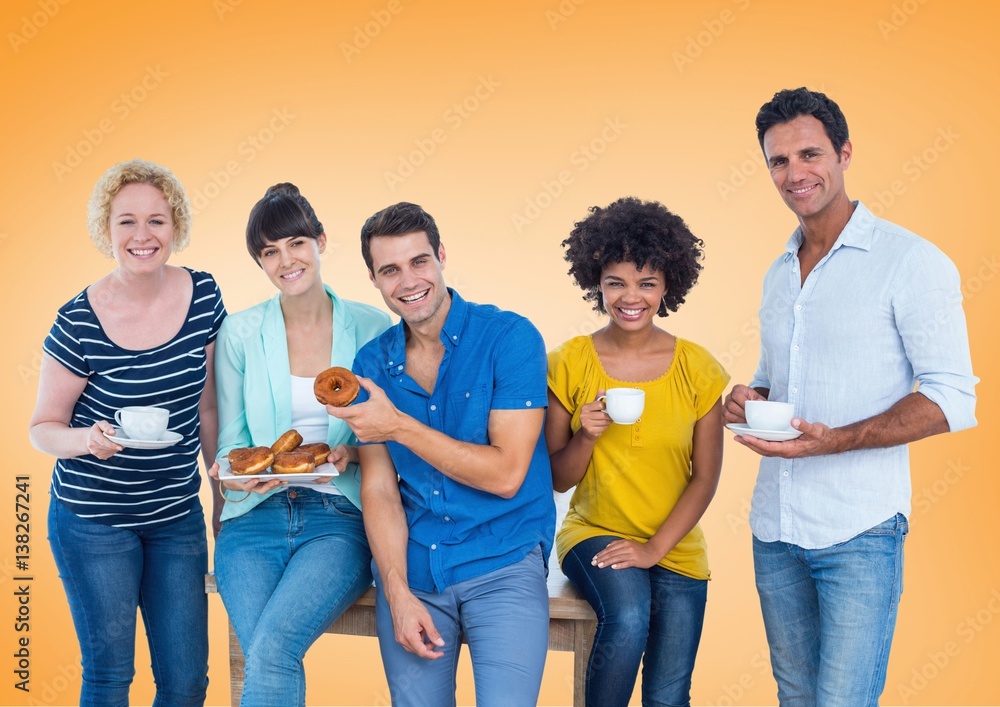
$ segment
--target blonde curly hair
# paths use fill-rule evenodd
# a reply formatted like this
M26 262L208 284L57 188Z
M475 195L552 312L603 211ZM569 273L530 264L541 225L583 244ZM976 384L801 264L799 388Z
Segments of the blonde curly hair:
M102 253L111 257L112 251L109 229L111 202L125 185L134 183L149 184L159 189L171 208L174 225L173 249L179 251L188 245L190 237L191 208L183 186L170 170L160 165L139 159L134 159L114 165L100 178L95 186L88 205L88 229L92 240Z

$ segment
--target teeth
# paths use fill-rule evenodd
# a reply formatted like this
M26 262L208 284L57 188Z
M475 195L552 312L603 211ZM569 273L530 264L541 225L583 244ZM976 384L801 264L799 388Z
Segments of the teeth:
M400 299L406 303L410 303L418 301L426 296L428 291L426 290L417 294L408 296L401 296Z
M628 316L636 316L640 314L644 310L640 309L633 309L619 308L622 313Z
M156 250L154 247L149 249L131 249L130 253L131 251L135 255L140 256L144 256L149 255L155 252Z
M810 187L812 186L800 189L791 189L792 193L794 193L799 194L804 193L812 189L813 187Z
M303 272L302 268L293 272L282 275L281 276L282 279L293 279L299 276Z

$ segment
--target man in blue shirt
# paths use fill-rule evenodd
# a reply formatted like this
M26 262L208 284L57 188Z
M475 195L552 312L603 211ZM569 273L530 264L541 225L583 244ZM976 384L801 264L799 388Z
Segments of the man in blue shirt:
M761 356L751 384L734 386L726 401L726 422L745 422L744 402L761 399L792 402L796 412L791 424L802 436L786 442L769 442L747 433L735 439L763 457L751 504L755 575L781 706L874 707L882 691L902 585L903 548L911 497L907 442L976 425L974 383L958 271L937 247L896 225L875 217L864 205L847 197L843 178L853 156L846 121L838 105L822 94L801 88L777 93L757 114L758 135L773 182L800 224L765 277L761 309Z
M392 699L395 706L455 705L455 675L462 636L471 648L478 706L520 706L536 704L547 649L548 617L546 566L554 532L555 512L548 455L541 434L547 397L546 355L541 335L527 319L492 306L469 303L444 283L445 252L434 219L415 204L399 203L371 216L362 228L362 250L372 281L401 322L361 349L354 365L369 400L346 408L328 408L330 414L345 420L363 444L359 449L365 524L377 571L377 628Z

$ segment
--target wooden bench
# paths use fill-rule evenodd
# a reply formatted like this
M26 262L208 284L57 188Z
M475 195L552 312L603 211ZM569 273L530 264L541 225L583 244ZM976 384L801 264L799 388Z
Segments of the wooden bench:
M585 707L585 680L587 664L596 626L596 617L591 607L557 569L553 569L548 580L550 621L549 628L549 650L574 652L573 707ZM371 587L327 629L327 633L357 636L376 636L375 605L375 588ZM231 623L229 627L229 644L231 703L233 707L238 707L242 693L244 677L244 657ZM214 574L210 573L205 576L205 588L207 593L218 593Z

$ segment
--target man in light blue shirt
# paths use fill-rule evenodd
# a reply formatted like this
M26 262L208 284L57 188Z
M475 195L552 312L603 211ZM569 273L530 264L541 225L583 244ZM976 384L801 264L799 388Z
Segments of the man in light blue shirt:
M554 534L555 512L548 452L541 433L547 399L547 355L539 331L525 317L490 306L468 302L444 283L445 252L434 219L415 204L399 203L371 216L362 230L362 251L372 280L401 322L365 346L355 358L354 369L370 399L347 408L327 408L347 423L365 445L359 448L365 525L376 566L376 620L382 658L395 707L454 706L455 676L462 637L468 642L475 670L476 704L485 707L523 707L537 702L548 641L548 598L545 569Z
M758 135L775 187L800 224L765 276L761 308L761 356L751 384L734 386L726 401L726 422L745 423L744 402L761 399L792 402L796 410L792 425L803 434L792 441L769 442L745 433L735 439L763 457L751 505L755 573L781 706L874 707L882 691L901 589L903 549L911 496L907 442L976 425L973 376L958 271L948 258L931 243L875 215L845 194L844 175L853 154L845 118L837 105L823 94L800 88L777 93L756 116Z

